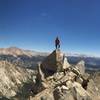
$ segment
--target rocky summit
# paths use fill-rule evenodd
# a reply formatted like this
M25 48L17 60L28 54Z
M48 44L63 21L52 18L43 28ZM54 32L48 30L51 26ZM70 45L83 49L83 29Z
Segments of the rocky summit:
M75 64L69 63L64 53L62 53L60 49L55 49L51 54L44 58L44 60L43 60L37 64L37 70L28 69L19 65L16 63L9 62L9 60L1 60L0 63L0 100L100 100L100 84L99 86L100 78L100 73L95 73L94 75L87 73L85 68L85 64L84 60L80 60L79 62Z
M100 94L98 90L98 89L93 81L89 75L90 74L85 73L85 63L84 61L80 61L78 64L74 65L68 63L67 59L64 55L60 50L54 50L44 61L38 64L38 68L37 69L38 71L36 79L36 82L34 86L32 92L34 93L30 96L30 100L100 100Z
M43 61L41 65L41 68L44 71L44 74L46 74L47 76L54 73L58 71L62 71L63 70L63 64L65 64L65 63L67 64L64 57L64 54L60 50L56 50L52 52L47 58ZM65 65L64 66L65 66ZM68 65L69 66L69 65ZM66 67L67 67L67 66Z

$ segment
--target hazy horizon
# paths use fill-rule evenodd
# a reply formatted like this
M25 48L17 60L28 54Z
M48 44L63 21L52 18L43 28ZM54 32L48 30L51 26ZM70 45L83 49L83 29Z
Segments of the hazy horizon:
M61 49L60 49L63 53L69 56L82 56L86 57L84 56L89 57L96 57L100 58L100 56L98 55L86 53L73 52L65 51ZM53 48L53 49L49 51L44 51L46 50L43 51L35 49L24 48L20 47L12 46L6 46L8 47L3 47L4 48L3 49L12 48L17 48L23 50L29 50L34 52L47 53L51 53L55 50L57 49ZM3 48L1 47L0 49L1 49Z

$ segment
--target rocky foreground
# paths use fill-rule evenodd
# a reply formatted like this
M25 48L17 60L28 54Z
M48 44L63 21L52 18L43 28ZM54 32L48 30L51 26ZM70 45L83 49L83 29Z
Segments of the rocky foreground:
M22 68L16 65L9 63L11 62L5 61L0 61L0 100L4 100L8 99L6 100L11 100L12 97L16 96L19 92L20 91L21 93L21 89L24 85L24 84L29 82L35 72L24 68Z
M90 75L85 73L85 66L84 61L80 61L77 65L72 65L68 63L67 59L64 55L60 50L56 50L45 59L42 63L38 65L38 72L36 80L36 84L34 85L33 92L33 96L30 96L30 100L100 100L100 93L98 87L96 87L96 86Z
M76 65L70 64L69 63L67 60L66 56L59 50L54 50L50 55L45 58L42 62L38 63L37 70L37 74L36 72L34 75L34 72L35 71L24 68L20 68L22 67L17 65L19 64L12 64L11 62L5 61L0 61L0 100L100 100L100 75L99 71L97 74L97 72L93 74L89 74L85 72L85 62L83 61L78 62ZM35 75L35 74L36 74L36 78Z

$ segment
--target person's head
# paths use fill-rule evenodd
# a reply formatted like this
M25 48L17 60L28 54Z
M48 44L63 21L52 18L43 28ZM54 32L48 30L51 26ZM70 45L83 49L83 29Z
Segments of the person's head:
M56 39L59 39L57 35Z

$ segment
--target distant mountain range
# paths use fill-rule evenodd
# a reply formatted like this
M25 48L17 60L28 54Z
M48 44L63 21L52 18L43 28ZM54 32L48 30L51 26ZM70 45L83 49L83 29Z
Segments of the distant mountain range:
M0 55L14 55L12 56L16 57L20 55L25 55L29 57L36 56L40 56L38 55L42 56L46 56L48 54L46 53L45 53L41 52L43 53L39 52L30 50L26 50L15 47L10 47L8 48L0 48Z
M11 47L7 48L0 48L0 60L5 60L9 61L13 63L15 63L24 67L32 68L36 68L35 67L39 61L40 62L43 61L44 58L49 55L49 53L43 52L39 52L30 50L26 50L15 47ZM96 70L100 69L100 58L98 57L89 56L83 55L66 53L66 55L68 59L68 61L72 64L76 64L78 61L83 60L84 60L86 64L86 68L90 70Z

